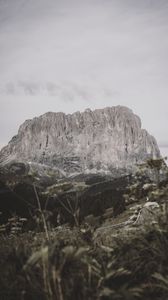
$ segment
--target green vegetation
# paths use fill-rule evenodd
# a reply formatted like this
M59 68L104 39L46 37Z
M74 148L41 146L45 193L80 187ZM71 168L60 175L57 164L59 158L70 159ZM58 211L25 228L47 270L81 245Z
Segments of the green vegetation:
M0 261L1 268L0 285L1 295L2 299L56 299L60 300L67 299L151 299L167 299L168 295L168 214L167 207L166 207L159 217L157 225L149 225L145 230L135 231L118 235L112 238L110 244L104 235L104 242L98 245L93 233L90 229L75 228L73 229L64 228L50 232L50 241L47 241L43 233L36 233L31 232L7 237L1 236Z
M47 192L57 196L65 191L66 197L58 201L63 212L70 216L74 222L59 223L56 227L48 221L47 216L48 211L41 204L41 196L38 192L38 188L33 184L36 206L37 217L33 229L29 227L29 219L15 215L9 218L6 223L0 225L0 299L11 300L109 300L168 300L168 182L167 178L156 183L135 177L124 191L125 207L115 216L113 206L107 207L102 215L88 215L79 220L79 213L80 203L78 198L72 201L67 195L73 191L74 184L66 183L52 185ZM84 183L76 184L78 193L87 187ZM99 186L96 186L97 195L99 195ZM90 191L95 191L95 184ZM36 215L36 210L33 217Z

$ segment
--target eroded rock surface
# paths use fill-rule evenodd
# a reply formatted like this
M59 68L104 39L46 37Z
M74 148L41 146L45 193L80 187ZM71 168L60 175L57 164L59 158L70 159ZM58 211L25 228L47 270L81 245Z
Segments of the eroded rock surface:
M132 169L138 163L142 162L148 158L156 158L160 156L159 150L155 139L145 130L141 128L141 122L139 117L137 116L128 108L120 106L110 107L102 109L97 109L93 111L88 109L82 113L78 112L71 114L57 113L49 112L39 117L24 122L20 127L17 135L12 138L8 145L1 150L0 155L0 161L4 163L13 160L40 163L57 167L66 174L106 172L112 172L115 168Z

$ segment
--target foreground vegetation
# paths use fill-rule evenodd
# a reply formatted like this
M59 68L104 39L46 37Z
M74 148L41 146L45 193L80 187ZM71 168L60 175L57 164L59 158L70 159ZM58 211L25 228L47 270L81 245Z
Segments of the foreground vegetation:
M168 216L167 205L164 205L162 211L158 217L158 221L145 228L141 228L127 231L122 231L118 234L111 233L111 242L107 244L107 234L103 234L103 238L101 244L97 239L95 234L90 227L85 228L83 227L71 229L62 227L50 232L50 238L47 242L44 233L34 233L32 232L12 235L7 237L1 236L0 259L0 287L1 299L23 299L27 300L36 299L54 299L58 300L69 299L130 299L168 299Z
M0 225L0 299L11 300L108 300L164 300L168 299L168 183L168 179L160 181L158 175L156 183L143 181L137 177L125 191L124 197L125 201L124 205L117 215L114 207L106 208L100 219L91 214L82 219L79 218L78 209L74 210L69 198L67 203L63 201L65 212L72 218L66 218L72 222L61 223L57 221L57 226L47 222L46 212L42 207L35 185L34 190L38 206L38 213L33 228L29 225L26 218L16 215L9 218L6 223ZM149 204L157 209L151 210Z

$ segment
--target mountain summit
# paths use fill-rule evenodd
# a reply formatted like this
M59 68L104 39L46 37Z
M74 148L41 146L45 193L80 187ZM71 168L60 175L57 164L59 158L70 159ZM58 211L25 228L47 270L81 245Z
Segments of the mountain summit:
M93 110L87 109L83 112L76 112L72 114L49 112L39 117L36 117L31 120L26 120L20 127L17 135L12 138L8 145L1 150L0 155L1 162L8 162L12 160L34 162L49 165L57 168L68 174L96 172L110 172L114 169L131 169L138 163L142 162L149 158L156 158L160 156L159 148L155 139L145 130L141 128L141 121L139 117L132 112L129 108L120 106L114 107L107 107L103 109L99 109Z

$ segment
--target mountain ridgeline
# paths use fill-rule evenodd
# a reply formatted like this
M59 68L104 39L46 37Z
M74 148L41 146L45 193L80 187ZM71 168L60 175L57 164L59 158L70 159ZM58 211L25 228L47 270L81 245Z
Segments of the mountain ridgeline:
M77 112L70 114L49 112L39 117L36 117L31 120L26 120L20 127L17 135L12 138L8 145L1 150L0 155L0 161L6 163L14 160L26 162L33 162L47 165L57 168L65 174L70 175L84 173L109 173L116 169L133 169L135 165L144 161L149 158L156 158L160 157L159 149L156 140L146 130L141 128L141 121L139 117L132 112L129 108L120 106L114 107L107 107L103 109L99 109L93 110L87 109L83 112Z

